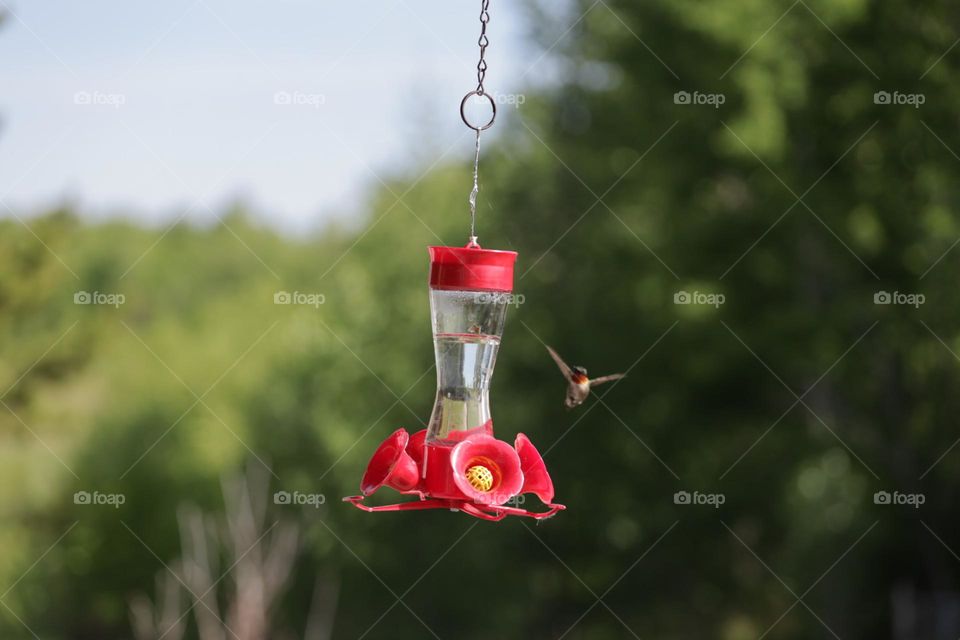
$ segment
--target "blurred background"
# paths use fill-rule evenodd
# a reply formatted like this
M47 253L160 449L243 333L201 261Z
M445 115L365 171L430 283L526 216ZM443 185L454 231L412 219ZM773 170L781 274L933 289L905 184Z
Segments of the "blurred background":
M443 511L372 516L346 506L377 443L397 428L423 429L436 390L427 293L427 245L466 243L473 140L456 113L460 97L475 86L479 2L427 0L261 3L196 0L144 3L0 0L0 637L14 639L571 638L838 638L943 639L960 637L959 433L960 333L957 322L960 12L942 0L915 6L878 0L493 1L487 86L499 104L498 123L484 139L478 233L485 247L519 251L515 290L524 301L510 310L491 395L497 434L508 441L525 431L543 452L566 512L539 525L516 519L493 525ZM573 412L562 408L564 383L542 343L595 374L629 371ZM305 496L304 504L283 504L276 492Z

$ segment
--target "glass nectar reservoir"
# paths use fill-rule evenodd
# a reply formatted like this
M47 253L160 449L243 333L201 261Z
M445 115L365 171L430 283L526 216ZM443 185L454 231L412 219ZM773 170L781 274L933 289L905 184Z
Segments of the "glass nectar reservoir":
M427 443L455 444L474 432L492 435L492 419L489 403L489 388L503 331L507 307L512 299L514 264L517 256L516 252L485 250L472 245L464 248L448 247L430 247L430 301L437 374L437 393L427 432Z

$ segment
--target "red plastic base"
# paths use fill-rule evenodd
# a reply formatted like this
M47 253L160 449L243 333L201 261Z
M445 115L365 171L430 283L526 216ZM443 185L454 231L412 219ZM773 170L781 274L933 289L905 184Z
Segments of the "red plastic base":
M487 505L479 504L463 500L445 499L430 499L378 506L370 506L363 504L364 496L352 496L343 498L344 502L350 503L361 510L369 512L387 512L413 510L446 509L454 511L461 511L469 515L488 521L499 521L510 515L529 517L539 520L548 518L565 509L564 505L550 503L546 505L549 509L544 512L532 512L528 510L515 507Z
M498 521L510 515L541 519L551 517L566 507L553 503L554 487L540 454L525 435L519 433L513 447L493 437L493 424L489 423L444 441L426 442L426 429L411 436L401 427L381 443L370 460L361 484L362 495L342 499L367 512L379 512L436 509L458 510L483 520ZM367 506L363 501L385 485L405 495L416 495L420 500L382 506ZM481 492L467 478L467 472L471 465L482 465L490 476L490 486ZM522 494L536 495L548 510L539 513L508 505Z

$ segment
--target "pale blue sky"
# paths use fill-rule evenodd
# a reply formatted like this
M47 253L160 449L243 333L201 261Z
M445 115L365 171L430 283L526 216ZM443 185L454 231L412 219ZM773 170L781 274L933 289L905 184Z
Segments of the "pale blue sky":
M172 219L190 206L189 219L204 220L227 203L242 198L285 229L305 229L329 215L356 213L364 188L395 167L432 159L455 144L449 158L468 160L471 141L456 112L460 97L475 85L479 4L477 0L278 0L268 3L233 0L167 0L163 2L108 0L0 0L11 16L0 30L0 198L22 216L54 204L71 201L92 217L122 213L156 224ZM524 0L493 2L488 89L506 94L540 82L550 63L528 38Z

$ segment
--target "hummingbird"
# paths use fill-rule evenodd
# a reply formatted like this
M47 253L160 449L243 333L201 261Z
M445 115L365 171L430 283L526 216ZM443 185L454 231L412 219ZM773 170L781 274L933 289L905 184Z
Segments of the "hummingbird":
M583 403L589 395L592 388L598 385L623 378L626 374L612 374L592 379L588 378L586 368L579 366L569 367L552 347L547 346L547 350L568 382L567 390L564 404L568 409L572 409Z

